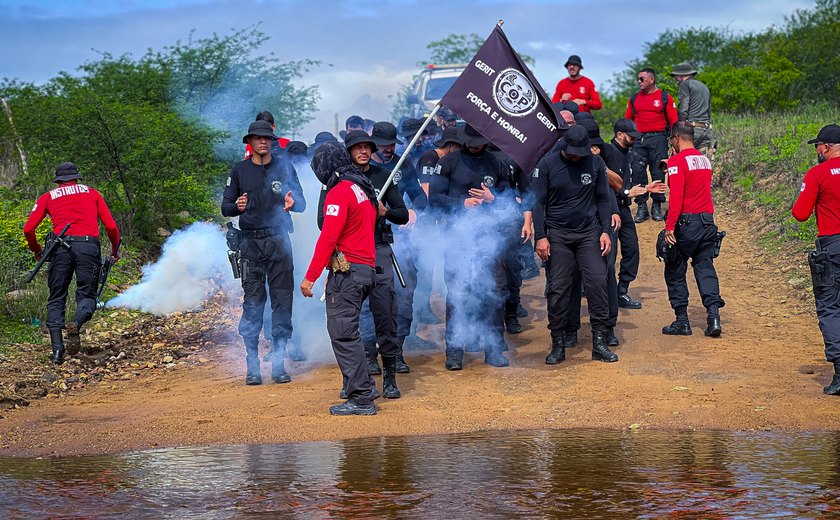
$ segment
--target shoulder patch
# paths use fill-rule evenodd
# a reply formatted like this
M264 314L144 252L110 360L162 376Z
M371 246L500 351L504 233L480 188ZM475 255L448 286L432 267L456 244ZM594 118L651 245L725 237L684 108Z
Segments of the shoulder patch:
M226 186L231 186L231 179L230 175L227 179L226 184Z
M31 212L35 212L38 207L37 202L32 208ZM804 185L803 183L803 187L804 189Z
M668 168L668 174L671 175L676 175L678 172L678 168L677 166L673 166Z
M435 167L433 173L436 175L440 175L441 173L442 168L439 162Z
M338 216L339 214L339 209L340 209L339 205L331 204L327 206L325 212L325 216Z
M358 203L362 203L364 201L368 198L363 189L354 183L350 186L355 195Z
M806 186L805 182L803 182L800 188L800 192L804 192L806 188ZM33 210L34 212L34 207Z
M534 178L538 178L539 176L539 168L535 168L532 173L532 177Z

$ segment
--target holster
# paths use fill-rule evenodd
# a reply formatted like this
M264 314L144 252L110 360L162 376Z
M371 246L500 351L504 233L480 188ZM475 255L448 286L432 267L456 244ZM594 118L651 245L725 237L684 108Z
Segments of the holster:
M331 256L330 261L330 268L332 272L341 272L345 273L350 271L350 264L347 260L344 254L340 251L336 250Z
M51 231L45 235L44 240L44 246L43 251L50 251L54 241L56 237L55 232ZM51 255L45 259L45 262L51 262Z
M676 246L673 246L667 243L665 239L665 231L663 228L658 235L656 241L656 257L661 261L667 263L671 262L677 259L680 253Z
M808 261L812 276L812 280L814 287L832 287L835 283L835 269L830 257L826 251L808 251Z
M234 227L231 221L227 223L228 230L225 236L228 247L228 257L231 267L234 279L238 279L243 276L244 266L242 265L240 249L242 234L241 230Z
M716 236L715 241L714 247L713 258L719 257L722 243L723 239L726 235L726 231L719 231Z

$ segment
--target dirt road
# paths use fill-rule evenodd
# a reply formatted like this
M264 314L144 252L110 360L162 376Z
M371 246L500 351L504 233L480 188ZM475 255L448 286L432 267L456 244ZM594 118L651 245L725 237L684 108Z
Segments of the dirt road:
M404 398L392 401L380 400L377 417L330 417L326 407L339 401L340 373L334 364L302 372L292 363L293 384L244 387L242 372L229 370L222 346L203 353L209 362L172 371L150 371L140 377L96 387L54 399L41 399L24 408L5 412L0 420L0 455L57 455L106 453L169 446L293 442L387 435L418 435L481 430L566 428L765 429L813 430L836 429L840 418L840 398L823 396L820 388L831 379L831 366L825 362L812 302L788 283L787 267L753 243L744 220L725 212L717 216L721 227L729 232L722 256L716 261L726 306L722 311L723 337L714 340L701 334L706 319L690 274L691 303L689 311L695 335L684 338L662 336L661 327L672 320L660 264L653 256L652 243L661 225L649 221L638 227L642 246L642 270L630 293L644 302L643 310L622 310L618 330L620 363L608 364L590 361L588 324L584 324L578 347L570 351L566 362L555 367L543 364L549 343L541 278L529 280L523 289L523 302L530 312L523 335L509 336L511 368L499 369L483 365L481 354L467 354L465 370L456 373L443 370L443 349L408 354L413 373L398 379ZM420 329L424 337L440 336L442 326Z

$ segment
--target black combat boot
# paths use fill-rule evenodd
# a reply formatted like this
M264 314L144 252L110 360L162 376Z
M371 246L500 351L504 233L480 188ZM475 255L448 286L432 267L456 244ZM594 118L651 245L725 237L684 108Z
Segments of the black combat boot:
M518 334L523 332L523 328L518 319L517 314L517 304L512 305L507 303L505 305L505 315L504 319L506 332L510 334Z
M659 222L665 220L661 209L661 202L653 202L651 210L651 218L655 221Z
M528 311L520 304L517 305L516 314L516 316L520 318L529 316L528 315Z
M500 345L493 347L487 347L485 350L485 356L484 363L496 367L507 367L510 365L509 361L506 356L502 353Z
M840 361L834 363L835 372L832 380L830 384L823 389L824 394L829 395L840 395Z
M576 346L578 342L578 336L577 331L563 331L561 337L562 343L564 348L572 348Z
M62 330L59 328L49 328L52 348L52 353L50 360L56 365L61 365L64 361L65 348L62 335Z
M463 366L463 355L464 351L459 349L446 349L446 353L445 368L451 371L457 371L462 370Z
M410 373L410 367L406 362L404 358L403 351L403 347L406 337L402 336L398 338L399 351L396 357L396 373L405 374ZM385 362L385 358L383 356L383 367Z
M624 284L618 284L618 303L619 307L627 309L641 309L642 305L641 302L632 299L628 294L628 286Z
M638 204L637 212L634 219L634 223L641 223L649 219L650 217L647 206L647 202L643 202Z
M709 314L707 317L707 326L704 331L704 335L708 337L719 337L722 331L720 318L719 315L713 314Z
M65 329L67 332L67 339L66 350L68 355L73 356L79 353L81 348L80 337L80 327L76 322L72 321L65 324Z
M246 353L246 385L258 385L262 384L262 380L260 372L260 362L258 348L258 338L244 340Z
M619 359L617 355L610 350L607 341L607 331L593 331L592 345L592 359L607 362L617 362Z
M273 348L271 354L271 378L274 383L287 383L291 381L291 378L285 369L284 362L286 354L286 349L287 341L282 339L273 339Z
M552 343L550 352L546 358L545 362L550 365L559 364L565 360L565 348L563 339L564 335L552 336Z
M670 325L663 327L662 333L668 335L680 335L687 336L692 335L690 324L687 315L678 315L675 321Z
M385 399L397 399L401 397L401 393L397 386L396 377L397 369L396 371L397 357L388 357L382 356L383 374L383 390L382 394Z
M609 327L606 332L608 346L612 347L620 345L620 340L615 336L614 329L615 328Z
M382 373L381 369L378 363L378 351L376 343L365 345L365 348L368 360L367 370L369 375L381 375Z

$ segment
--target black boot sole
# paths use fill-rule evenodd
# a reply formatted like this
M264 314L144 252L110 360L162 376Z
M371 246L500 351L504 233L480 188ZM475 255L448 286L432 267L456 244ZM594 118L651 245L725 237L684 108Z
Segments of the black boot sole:
M81 348L80 335L77 325L73 322L69 322L65 327L67 334L65 345L66 354L70 356L74 356L79 353Z
M592 355L592 360L594 360L609 363L618 362L619 360L618 356L610 357L609 358L593 352Z
M667 326L662 328L662 333L666 335L679 336L689 336L693 335L692 331L690 330L685 331L676 329Z
M711 330L708 329L704 331L704 335L708 337L720 337L722 330L719 328Z
M246 379L245 384L248 386L254 386L261 385L262 381L261 377L255 376L246 376Z

